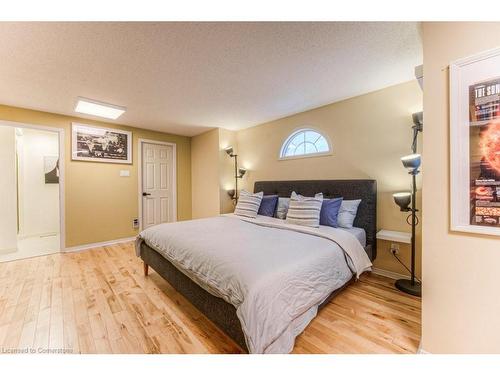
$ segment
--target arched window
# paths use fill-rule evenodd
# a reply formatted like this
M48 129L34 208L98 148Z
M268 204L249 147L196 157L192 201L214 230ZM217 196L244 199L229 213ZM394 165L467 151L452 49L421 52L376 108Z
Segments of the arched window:
M331 148L329 143L325 136L324 136L317 131L312 129L300 129L291 134L282 145L280 155L280 159L284 159L298 157L313 156L331 153Z

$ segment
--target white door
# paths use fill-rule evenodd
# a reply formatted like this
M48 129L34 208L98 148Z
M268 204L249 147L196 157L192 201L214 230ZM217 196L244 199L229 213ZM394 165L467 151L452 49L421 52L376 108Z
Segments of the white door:
M175 221L174 212L176 202L174 202L174 169L173 146L160 144L146 143L142 143L142 225L143 229L162 223Z

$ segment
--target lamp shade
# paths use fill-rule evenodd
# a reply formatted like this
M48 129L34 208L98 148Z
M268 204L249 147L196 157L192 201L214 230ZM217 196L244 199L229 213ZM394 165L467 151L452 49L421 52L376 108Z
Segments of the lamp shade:
M247 170L244 168L240 168L238 169L239 177L243 177L245 174Z
M421 127L423 124L423 112L421 111L412 114L412 119L415 126L417 126Z
M409 155L403 156L401 159L402 162L404 167L411 170L415 170L418 169L421 164L421 155L419 154L411 154Z
M233 156L234 152L233 148L234 147L230 146L228 147L227 147L224 149L226 153L230 156Z
M409 208L408 208L411 202L411 193L407 192L399 192L401 193L397 193L393 194L393 198L395 202L400 208L401 211L408 211Z

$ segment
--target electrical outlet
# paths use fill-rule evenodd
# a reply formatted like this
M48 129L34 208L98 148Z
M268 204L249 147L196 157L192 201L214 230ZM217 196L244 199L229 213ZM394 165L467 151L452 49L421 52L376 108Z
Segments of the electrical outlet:
M391 253L395 255L399 255L399 244L395 243L391 243L390 250Z
M133 227L134 229L138 229L139 227L139 220L138 218L134 218L133 221Z

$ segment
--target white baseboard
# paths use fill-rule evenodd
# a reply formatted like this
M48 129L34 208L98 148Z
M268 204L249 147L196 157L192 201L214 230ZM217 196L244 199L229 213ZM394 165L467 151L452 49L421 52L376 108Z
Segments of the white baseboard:
M77 246L69 247L65 248L62 252L76 252L90 249L99 247L112 245L127 242L135 241L136 237L132 237L124 238L113 240L96 243L91 243Z
M25 239L32 238L37 237L35 238L43 237L47 237L56 236L60 234L57 232L41 232L39 233L35 233L18 235L18 239Z
M410 279L410 276L401 274L394 272L378 268L374 267L372 267L372 272L375 274L397 280L400 279Z
M0 255L5 255L13 253L19 250L16 248L4 248L6 249L1 249L0 251Z
M422 349L421 344L422 343L420 343L417 350L417 354L431 354L431 353L426 351Z

